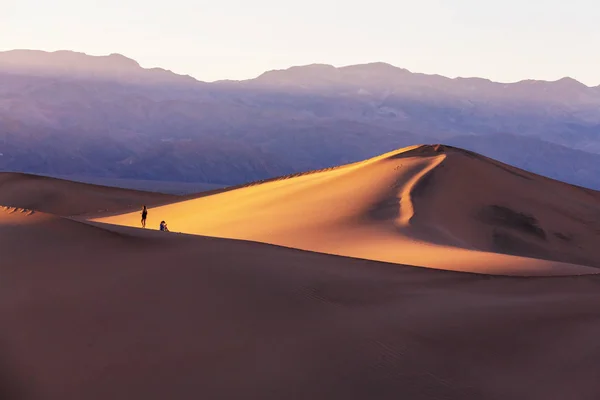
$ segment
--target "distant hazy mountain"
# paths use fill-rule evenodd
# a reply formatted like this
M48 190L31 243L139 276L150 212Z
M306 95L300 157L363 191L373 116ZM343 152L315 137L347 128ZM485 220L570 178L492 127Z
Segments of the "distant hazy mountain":
M516 83L498 83L479 78L462 78L452 79L441 76L415 73L383 63L376 63L338 68L326 65L312 65L268 72L253 80L237 83L230 86L267 93L286 93L291 97L325 97L331 111L334 97L337 105L341 101L348 107L342 110L336 109L335 116L368 121L378 125L398 127L418 133L424 133L442 138L467 134L512 133L531 136L570 147L600 153L600 87L589 87L571 78L564 78L554 82L529 80Z
M14 50L0 53L0 72L21 75L106 80L126 83L149 84L189 84L200 83L191 77L180 75L160 68L144 69L135 61L119 54L113 54L106 56L90 56L83 53L68 51L47 52L32 50Z
M503 84L477 78L450 79L441 76L418 74L383 63L336 68L326 65L313 65L268 72L252 80L205 83L161 69L144 69L137 62L120 55L97 57L65 51L51 53L20 50L0 53L0 169L53 174L73 174L115 178L147 179L234 184L359 160L411 144L443 142L469 148L529 170L573 183L600 189L600 88L586 86L568 77L555 82L533 81Z

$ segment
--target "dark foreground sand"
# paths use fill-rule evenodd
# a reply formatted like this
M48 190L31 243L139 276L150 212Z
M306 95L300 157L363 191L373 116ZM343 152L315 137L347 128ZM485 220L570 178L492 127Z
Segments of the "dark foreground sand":
M549 399L597 399L600 395L600 345L600 276L533 278L499 277L432 270L325 255L248 242L169 234L119 227L91 226L38 213L31 215L3 212L0 221L0 249L3 259L0 274L0 301L3 398L60 399Z

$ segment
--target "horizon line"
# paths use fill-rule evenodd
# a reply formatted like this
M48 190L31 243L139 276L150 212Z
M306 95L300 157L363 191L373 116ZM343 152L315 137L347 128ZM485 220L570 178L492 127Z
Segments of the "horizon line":
M268 69L250 78L236 79L229 79L229 78L210 80L203 80L194 75L180 73L162 66L145 66L141 64L135 59L121 53L115 52L107 54L91 54L83 51L62 49L56 50L45 50L17 48L18 49L0 50L0 55L4 53L19 52L35 52L48 54L61 53L72 53L97 58L107 58L113 56L119 56L134 62L142 69L147 70L160 69L181 76L192 78L199 83L210 83L245 82L255 80L266 74L274 72L287 71L296 68L303 68L319 66L324 67L330 67L337 70L361 66L380 65L384 65L416 75L422 75L434 77L440 77L452 80L482 80L490 83L504 85L512 85L529 82L556 83L562 81L569 80L573 81L590 89L600 88L600 84L596 85L589 85L569 75L553 80L544 79L528 78L512 81L502 81L480 76L449 76L436 73L430 73L416 72L385 61L375 61L352 64L347 64L339 65L323 62L314 62L306 64L291 65L287 67Z

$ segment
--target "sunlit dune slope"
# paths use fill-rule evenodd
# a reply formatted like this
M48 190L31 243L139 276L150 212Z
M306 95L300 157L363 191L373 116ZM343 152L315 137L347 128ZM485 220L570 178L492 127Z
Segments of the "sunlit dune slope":
M177 196L80 183L59 179L27 174L2 172L0 176L0 205L37 210L54 214L68 216L121 211L140 207L144 204L162 204L178 200Z
M598 193L540 177L463 150L438 145L409 147L362 162L327 170L257 184L213 195L152 208L148 217L148 227L157 229L161 220L167 221L171 231L257 241L331 254L443 269L500 274L534 275L577 274L596 272L593 267L600 267L600 253L596 245L600 228L600 197ZM96 219L98 222L139 227L139 212Z

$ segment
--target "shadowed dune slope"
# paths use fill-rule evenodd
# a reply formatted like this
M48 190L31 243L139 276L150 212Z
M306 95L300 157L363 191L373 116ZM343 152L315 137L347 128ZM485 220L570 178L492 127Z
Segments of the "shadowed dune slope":
M31 209L58 215L70 216L121 211L131 209L139 209L144 204L162 204L175 201L180 197L171 195L87 184L47 177L20 173L0 172L0 205L21 208Z
M409 147L362 162L327 170L248 186L205 197L183 201L150 209L148 226L155 229L165 219L172 231L202 235L251 240L338 255L435 268L483 273L518 275L555 275L595 273L600 265L600 253L597 244L600 233L600 194L528 173L473 153L450 147L438 145ZM96 221L138 227L139 215L133 213L100 218Z
M545 400L551 398L597 399L600 395L597 371L600 349L594 345L600 332L600 276L549 278L493 277L402 266L308 252L252 242L174 234L110 225L80 222L29 210L6 208L0 209L0 397L13 400L118 399L316 399L321 400L382 399L486 399Z

